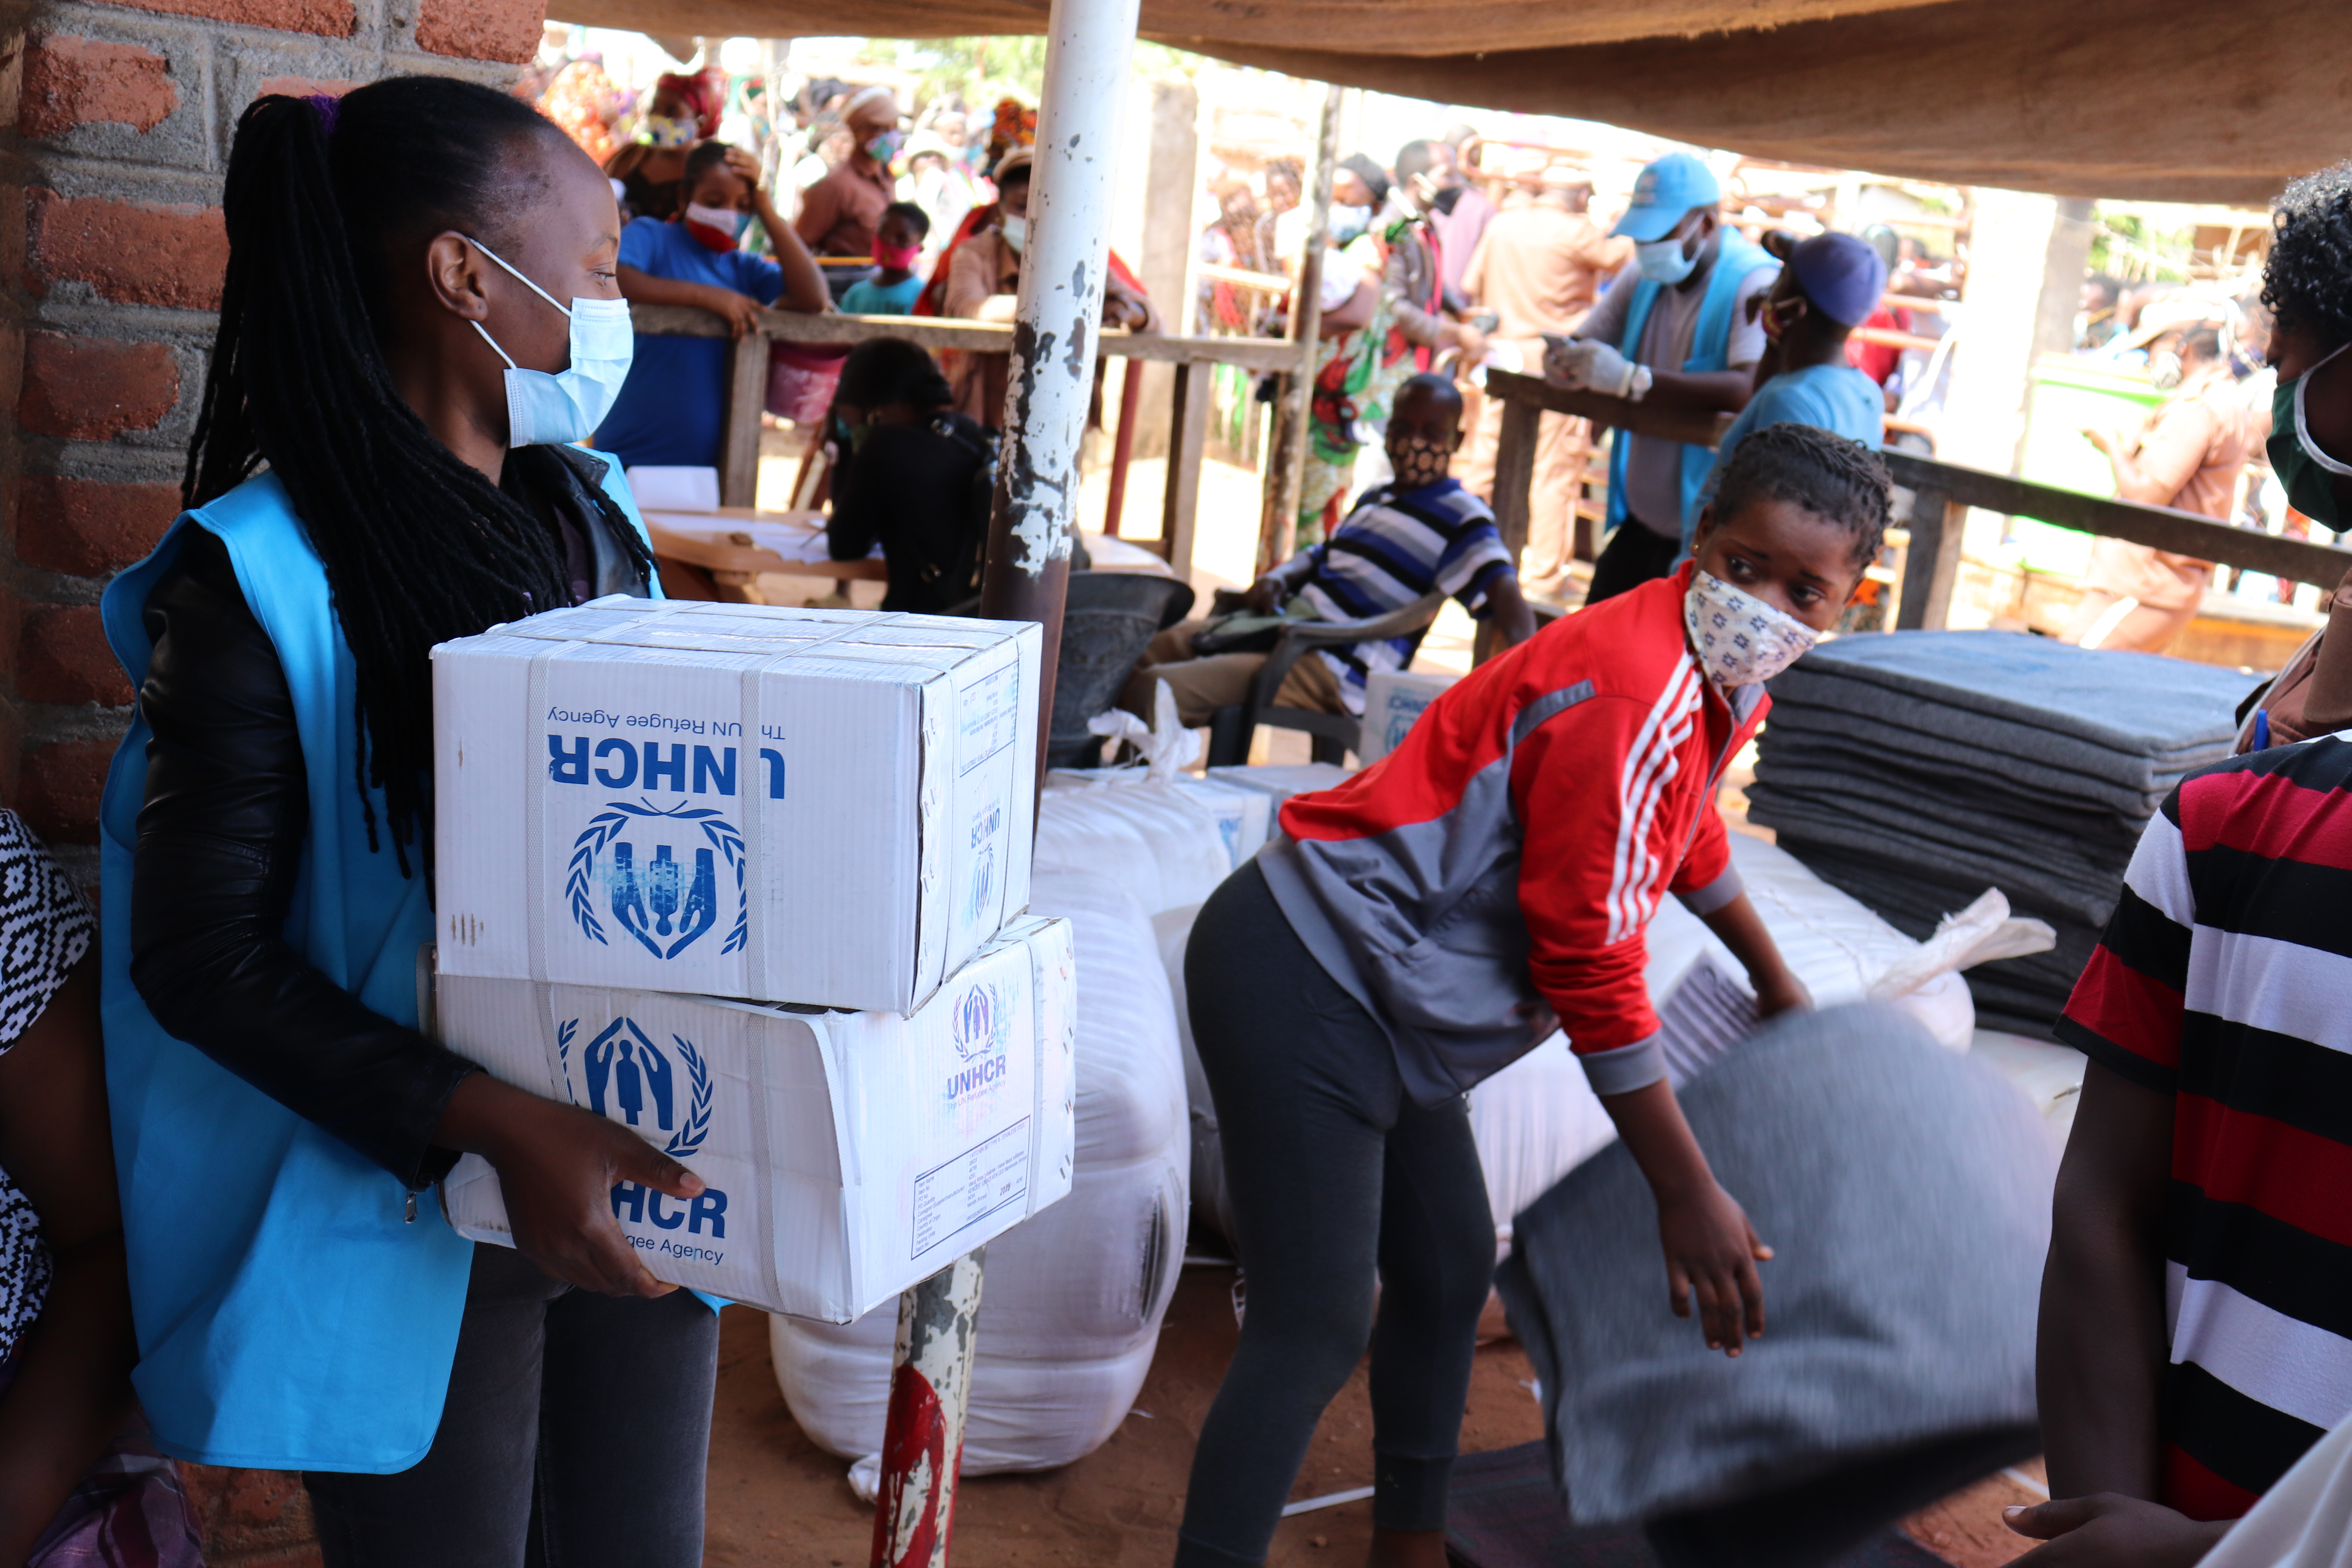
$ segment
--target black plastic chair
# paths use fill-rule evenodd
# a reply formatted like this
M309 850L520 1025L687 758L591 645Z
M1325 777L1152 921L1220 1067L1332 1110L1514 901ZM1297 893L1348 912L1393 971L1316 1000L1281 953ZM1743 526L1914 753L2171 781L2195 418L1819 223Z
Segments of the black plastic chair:
M1300 658L1320 648L1402 637L1418 637L1436 618L1448 596L1442 591L1435 591L1382 616L1350 622L1301 621L1284 626L1244 703L1219 709L1212 718L1208 766L1245 764L1254 733L1259 725L1301 731L1312 736L1312 758L1318 763L1343 763L1347 752L1360 750L1361 720L1354 716L1279 706L1275 701L1289 671ZM1220 591L1217 611L1239 607L1239 595Z
M1047 749L1050 767L1092 767L1099 764L1104 738L1088 731L1087 721L1111 708L1155 635L1182 620L1195 601L1194 590L1180 579L1150 574L1079 571L1069 575Z

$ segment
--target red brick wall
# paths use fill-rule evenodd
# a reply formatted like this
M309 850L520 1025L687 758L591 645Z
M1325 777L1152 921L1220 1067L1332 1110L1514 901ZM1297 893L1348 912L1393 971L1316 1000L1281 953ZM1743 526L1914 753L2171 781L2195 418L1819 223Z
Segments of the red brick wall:
M453 73L504 87L538 45L543 0L422 0L411 5L343 0L147 0L120 5L79 0L19 0L0 13L0 802L22 811L82 879L95 883L98 801L107 765L130 716L131 691L100 635L97 602L109 579L152 546L177 510L177 483L212 339L226 247L217 203L230 135L242 108L265 91L328 92L404 70ZM295 1477L193 1468L190 1478L215 1568L317 1563L307 1505Z
M217 200L229 138L242 107L264 91L327 92L402 70L453 71L502 86L537 45L544 0L427 0L394 6L345 0L145 0L125 5L37 0L0 15L0 136L12 153L0 179L0 801L22 810L85 878L95 879L96 803L108 756L128 719L129 692L98 630L95 605L108 578L150 548L176 510L176 482L205 369L226 252Z

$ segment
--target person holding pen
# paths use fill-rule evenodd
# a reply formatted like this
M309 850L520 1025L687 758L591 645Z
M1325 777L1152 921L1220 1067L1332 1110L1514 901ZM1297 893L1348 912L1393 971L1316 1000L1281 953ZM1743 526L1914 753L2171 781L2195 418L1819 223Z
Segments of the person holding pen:
M1698 1317L1706 1343L1733 1357L1766 1326L1759 1263L1772 1255L1713 1174L1668 1085L1644 976L1646 925L1668 892L1696 912L1743 963L1764 1016L1810 1004L1743 891L1713 799L1717 780L1769 707L1762 686L1833 625L1880 547L1892 490L1883 462L1859 445L1811 426L1776 424L1751 434L1725 469L1691 563L1551 626L1475 670L1430 706L1396 751L1340 785L1286 803L1277 837L1202 908L1184 962L1191 1021L1218 1117L1249 1300L1235 1356L1201 1432L1175 1562L1182 1568L1262 1563L1318 1420L1370 1344L1376 1568L1442 1568L1446 1492L1494 1260L1494 1228L1464 1094L1561 1027L1651 1185L1665 1267L1662 1307Z

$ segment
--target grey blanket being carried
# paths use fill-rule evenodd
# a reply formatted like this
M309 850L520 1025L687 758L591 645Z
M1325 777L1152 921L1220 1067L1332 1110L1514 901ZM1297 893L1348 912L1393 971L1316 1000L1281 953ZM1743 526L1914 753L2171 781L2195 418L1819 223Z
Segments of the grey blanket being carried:
M1762 1266L1769 1329L1735 1361L1706 1350L1696 1324L1668 1312L1654 1202L1628 1151L1614 1144L1577 1169L1516 1218L1514 1249L1499 1278L1511 1324L1537 1367L1557 1479L1579 1524L1659 1520L1794 1489L1836 1473L1990 1434L1993 1451L2033 1452L2034 1319L2056 1158L2030 1100L1987 1067L1938 1048L1906 1013L1864 1004L1776 1019L1682 1090L1684 1111L1717 1175L1778 1256Z

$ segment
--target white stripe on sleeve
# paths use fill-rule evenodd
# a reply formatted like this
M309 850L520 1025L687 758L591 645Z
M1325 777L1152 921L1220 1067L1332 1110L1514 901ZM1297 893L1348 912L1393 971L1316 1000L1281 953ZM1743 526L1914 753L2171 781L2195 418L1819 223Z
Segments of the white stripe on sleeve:
M2168 1263L2168 1298L2174 1302L2170 1358L2175 1363L2191 1363L2251 1399L2326 1430L2352 1416L2352 1342L2267 1307L2217 1281L2187 1277L2182 1264Z
M2352 994L2352 958L2278 939L2198 926L2192 933L2184 989L2184 1004L2188 1010L2303 1040L2340 1052L2352 1051L2352 1015L2343 1007L2343 998Z

